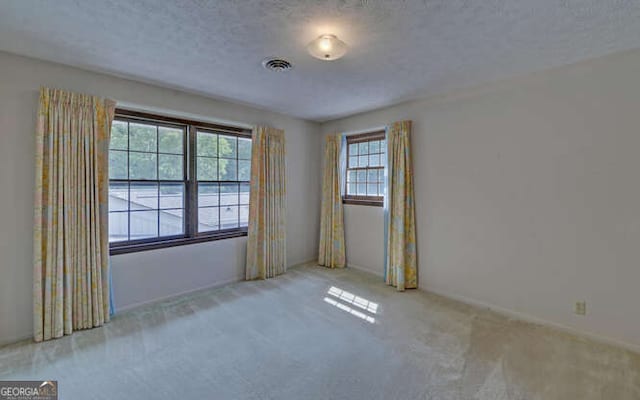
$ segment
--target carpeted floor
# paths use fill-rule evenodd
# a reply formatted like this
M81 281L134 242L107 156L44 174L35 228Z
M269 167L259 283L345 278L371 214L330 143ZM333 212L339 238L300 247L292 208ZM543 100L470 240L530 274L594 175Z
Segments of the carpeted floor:
M15 379L59 380L60 399L385 399L478 399L495 400L508 399L609 400L640 399L640 355L593 342L531 324L510 320L495 314L418 291L399 293L381 283L378 277L349 269L336 271L308 265L290 270L286 275L268 281L244 282L217 289L207 290L123 313L103 328L86 331L42 344L23 342L0 349L0 380Z

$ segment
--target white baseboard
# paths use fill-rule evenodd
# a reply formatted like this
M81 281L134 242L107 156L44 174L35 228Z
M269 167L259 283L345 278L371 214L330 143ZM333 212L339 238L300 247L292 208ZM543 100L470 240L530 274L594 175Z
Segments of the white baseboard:
M133 309L144 306L172 299L197 292L217 288L241 281L245 278L243 277L237 277L239 278L234 278L216 282L211 284L180 292L174 293L164 296L140 302L130 304L120 307L116 307L115 315L132 310Z
M634 344L578 329L520 312L464 296L453 293L430 286L418 289L463 303L477 307L489 309L504 316L522 321L544 326L601 343L626 349L640 354L640 345ZM181 292L142 302L130 304L116 309L117 313L123 313L142 306L160 302L196 292L220 287L243 280L243 277L237 277ZM0 346L4 346L31 338L32 333L25 333L25 334L10 338L4 338L0 339ZM358 265L348 264L348 267L381 277L384 275L379 271L375 271ZM292 268L317 262L317 260L310 260L297 263L288 268Z
M383 277L384 275L382 271L378 271L360 266L358 265L348 263L347 266L348 268L352 268L358 270L370 273L380 277Z
M7 338L1 338L0 341L0 348L4 346L12 344L23 341L29 339L33 339L33 335L31 332L25 334Z
M221 287L233 283L239 282L244 280L244 276L239 277L216 282L212 284L176 293L150 300L131 304L120 307L116 307L116 313L124 312L143 306L156 303L197 292ZM289 269L317 262L318 261L314 259L293 264L286 269Z
M311 264L317 265L318 263L318 259L316 258L312 259L311 259L304 261L292 263L292 265L287 267L287 269L295 268Z
M244 280L244 277L238 277L236 278L228 279L211 284L180 292L175 293L157 298L125 305L120 307L116 307L116 315L119 314L130 311L139 307L156 303L204 290L217 288ZM0 338L0 347L15 343L32 338L33 332L23 334L13 337ZM317 259L311 259L309 260L295 263L287 268L293 268L309 264L317 263Z
M524 313L491 304L464 296L455 294L429 286L419 289L421 290L463 303L481 308L485 308L507 317L518 320L543 326L597 342L604 344L622 348L636 353L640 353L640 345L626 342L586 331L581 330Z

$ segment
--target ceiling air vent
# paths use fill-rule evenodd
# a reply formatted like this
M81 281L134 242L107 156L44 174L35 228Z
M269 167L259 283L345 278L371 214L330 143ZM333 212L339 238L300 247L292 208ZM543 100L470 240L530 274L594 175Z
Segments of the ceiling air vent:
M268 70L279 72L283 72L291 70L294 66L288 61L283 59L277 58L267 58L262 61L263 67Z

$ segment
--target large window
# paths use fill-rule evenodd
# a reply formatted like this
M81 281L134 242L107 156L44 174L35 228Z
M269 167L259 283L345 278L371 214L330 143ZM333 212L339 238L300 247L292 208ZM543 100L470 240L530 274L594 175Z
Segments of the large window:
M249 183L251 146L250 134L247 130L121 110L117 110L112 127L109 155L109 239L112 254L245 235L248 223Z
M384 132L374 132L357 135L347 136L347 160L346 177L345 181L346 187L345 195L343 201L346 203L382 206L384 197L384 162L386 155L386 144Z

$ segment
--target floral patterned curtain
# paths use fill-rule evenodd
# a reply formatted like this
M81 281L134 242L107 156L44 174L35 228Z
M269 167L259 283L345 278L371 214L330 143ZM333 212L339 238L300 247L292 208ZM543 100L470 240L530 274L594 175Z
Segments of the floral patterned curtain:
M252 141L251 179L246 269L246 280L267 279L286 272L286 233L285 216L286 212L285 163L285 138L283 130L266 127L256 127L253 132Z
M34 340L40 341L63 336L77 330L100 326L109 321L110 292L109 288L108 209L108 150L111 124L114 116L115 102L97 97L42 87L37 117L36 138L36 178L34 248Z
M417 288L417 264L414 196L412 163L410 145L411 121L395 122L387 128L387 152L388 156L387 185L385 200L385 239L386 243L385 268L385 280L388 285L394 286L400 291L409 288Z
M342 138L342 134L334 134L326 137L322 187L321 222L319 253L319 265L326 266L332 268L341 268L345 266L345 239L343 219L343 208L341 192L341 187L340 150Z

